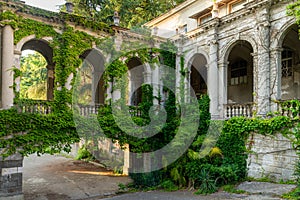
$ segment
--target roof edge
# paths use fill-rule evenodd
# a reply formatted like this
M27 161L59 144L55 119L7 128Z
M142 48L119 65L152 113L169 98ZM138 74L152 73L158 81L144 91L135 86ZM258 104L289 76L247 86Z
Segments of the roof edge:
M162 21L172 15L180 11L193 3L197 1L198 0L189 0L185 1L175 7L166 13L163 14L159 16L144 24L144 26L146 26L150 27Z

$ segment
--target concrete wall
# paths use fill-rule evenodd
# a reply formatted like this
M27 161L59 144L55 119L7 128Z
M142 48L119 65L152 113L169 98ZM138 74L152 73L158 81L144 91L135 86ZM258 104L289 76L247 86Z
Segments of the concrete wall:
M249 138L247 146L251 153L250 153L247 161L248 165L248 176L251 177L258 178L267 177L274 181L287 180L292 180L296 161L297 161L297 156L295 151L289 139L286 138L280 134L278 134L275 136L266 136L259 134L252 133Z

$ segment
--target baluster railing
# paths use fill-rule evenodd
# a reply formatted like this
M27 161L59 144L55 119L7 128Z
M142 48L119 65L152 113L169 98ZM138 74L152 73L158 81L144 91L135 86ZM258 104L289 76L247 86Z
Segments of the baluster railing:
M16 106L19 112L24 113L33 113L44 114L48 114L52 112L51 103L52 102L40 100L20 100Z
M225 118L228 118L226 119L233 117L241 116L248 117L252 117L253 113L253 107L252 103L248 103L246 104L226 104L225 107Z
M279 115L285 116L293 118L298 116L299 117L300 117L300 113L299 100L294 99L292 100L282 100L276 101L277 105L277 110Z

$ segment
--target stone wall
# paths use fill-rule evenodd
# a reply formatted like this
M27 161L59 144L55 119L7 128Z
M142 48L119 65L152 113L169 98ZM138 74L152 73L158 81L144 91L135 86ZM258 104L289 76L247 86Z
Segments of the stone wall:
M22 186L22 174L23 158L20 154L16 154L9 157L4 160L0 160L0 200L7 200L12 199L16 200L19 199L23 199Z
M297 158L296 152L294 149L290 140L279 134L275 136L266 136L259 134L252 133L249 137L247 147L250 152L247 162L248 166L248 176L251 177L258 178L267 177L274 181L278 181L283 180L283 181L292 180L293 178L294 169Z

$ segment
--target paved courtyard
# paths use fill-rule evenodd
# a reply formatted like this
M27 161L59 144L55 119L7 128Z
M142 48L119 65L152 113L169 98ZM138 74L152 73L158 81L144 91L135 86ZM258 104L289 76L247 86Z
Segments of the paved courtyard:
M96 200L100 199L109 200L223 200L227 199L264 200L278 200L281 194L285 193L293 189L295 185L284 185L268 183L250 182L245 182L239 185L239 189L247 191L250 194L229 194L224 192L220 192L210 195L205 196L199 195L195 195L190 191L185 191L169 192L157 191L141 192L116 195L118 191L118 184L121 183L125 184L130 182L129 178L125 176L114 176L111 171L108 171L103 168L87 163L60 156L56 156L44 155L40 157L33 155L24 159L23 189L25 200L68 200L73 199L80 200Z

